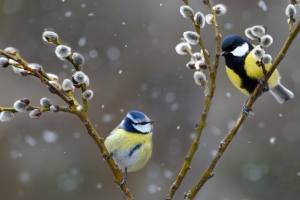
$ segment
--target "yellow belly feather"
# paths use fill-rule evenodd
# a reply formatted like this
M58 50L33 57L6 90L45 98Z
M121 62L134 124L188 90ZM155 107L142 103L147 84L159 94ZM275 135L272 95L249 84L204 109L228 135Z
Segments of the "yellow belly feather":
M106 145L108 151L111 152L122 151L134 148L136 145L141 144L141 147L137 150L138 152L138 159L136 159L134 166L130 168L128 168L128 172L132 171L136 171L143 167L149 159L151 157L152 151L152 133L144 134L131 133L126 131L122 129L116 129L114 133L108 136L106 140L105 141L105 147Z
M261 78L264 76L263 73L262 68L257 66L256 63L256 59L253 57L251 51L246 58L244 62L248 64L245 67L246 72L249 77L256 79ZM228 76L230 80L236 88L237 88L242 92L247 95L250 95L248 91L240 87L241 85L242 80L241 79L234 71L226 66L226 71ZM278 85L279 80L280 76L278 70L276 69L271 76L267 83L268 83L269 88L272 88ZM271 64L265 64L266 70L269 70L271 66Z

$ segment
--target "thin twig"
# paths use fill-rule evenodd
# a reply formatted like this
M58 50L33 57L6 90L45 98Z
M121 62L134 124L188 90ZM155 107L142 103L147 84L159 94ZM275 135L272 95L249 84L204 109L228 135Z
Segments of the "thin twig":
M17 57L11 56L11 55L4 52L4 51L0 49L0 54L1 54L10 59L14 60L19 63L19 64L23 66L23 69L29 71L35 75L38 78L45 84L49 87L60 97L69 105L73 105L74 104L73 100L69 98L65 95L57 88L50 83L47 79L38 72L38 70L34 69L33 69L27 65L25 61L23 61L23 59Z
M207 114L208 114L216 86L215 84L219 60L221 50L220 46L222 38L218 31L218 27L216 17L216 12L212 8L212 7L209 1L208 6L213 14L214 18L213 17L214 22L215 32L216 48L216 52L215 59L213 63L213 67L210 66L209 58L202 41L201 36L199 40L199 44L204 54L205 60L208 67L210 80L209 83L209 91L208 95L205 95L204 102L204 107L200 118L199 123L196 128L196 137L191 146L187 156L186 155L185 159L178 176L175 181L172 185L165 199L168 200L172 199L175 193L180 186L184 178L188 171L191 167L190 165L192 160L195 153L198 148L200 142L200 138L203 130L206 125ZM200 27L197 25L195 23L193 15L190 17L197 32L200 36ZM184 0L184 4L188 5L188 0Z

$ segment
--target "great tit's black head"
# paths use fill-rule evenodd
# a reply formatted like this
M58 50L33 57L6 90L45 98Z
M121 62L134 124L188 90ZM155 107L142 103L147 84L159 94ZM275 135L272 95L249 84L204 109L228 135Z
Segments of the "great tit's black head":
M222 45L222 53L221 55L226 57L229 56L233 56L242 57L248 54L252 45L245 40L241 37L237 35L229 35L231 36L227 36L223 41L221 47Z

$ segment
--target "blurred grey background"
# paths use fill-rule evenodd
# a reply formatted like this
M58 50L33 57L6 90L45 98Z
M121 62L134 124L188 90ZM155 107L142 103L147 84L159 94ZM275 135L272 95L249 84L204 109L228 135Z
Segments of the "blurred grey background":
M98 1L94 0L0 0L0 49L10 46L18 48L26 61L42 64L46 71L57 74L61 79L70 78L74 71L68 62L59 60L54 53L55 46L44 42L41 37L44 30L52 30L58 33L62 43L71 46L73 52L80 52L86 57L86 63L82 70L89 75L91 83L89 88L96 94L90 102L89 117L102 137L106 137L113 128L118 125L129 110L137 109L147 114L150 118L155 120L153 140L154 149L152 158L142 170L129 174L128 185L136 199L164 199L169 188L177 175L194 137L194 127L198 122L203 106L203 88L195 85L193 78L193 71L184 67L190 57L177 55L174 49L184 31L194 30L190 20L183 18L179 12L179 7L184 3L179 0L153 0L149 1L127 0ZM122 199L122 194L113 181L112 172L103 160L97 147L77 117L66 113L45 113L37 120L30 119L28 114L16 114L12 121L0 124L0 200L24 199L29 200L71 199L75 200L88 199ZM281 82L295 93L295 99L280 106L270 94L263 95L254 105L255 117L248 118L215 169L215 177L208 181L195 199L226 200L282 199L297 200L300 195L300 117L299 89L300 85L299 50L300 40L298 36L279 68L282 77ZM192 167L173 199L183 199L183 193L194 185L208 165L216 152L220 142L225 136L240 113L242 105L247 97L235 89L228 79L225 71L223 58L221 58L218 74L216 91L207 120L207 126L202 134L200 146L192 162ZM228 14L218 18L220 31L223 37L234 33L244 36L245 28L258 24L265 24L274 39L274 44L266 50L275 58L284 43L289 31L286 17L284 11L289 1L258 1L229 1L212 1L225 4L228 8ZM40 98L49 96L56 104L65 105L58 97L50 93L40 81L33 77L22 77L13 73L12 69L8 68L0 71L0 106L11 107L16 100L23 97L29 98L32 105L39 105ZM206 25L202 32L203 41L210 54L214 56L214 32L212 26ZM210 10L199 1L191 0L190 4L194 10L208 14ZM193 52L199 51L199 46L193 46ZM76 96L82 95L78 90Z

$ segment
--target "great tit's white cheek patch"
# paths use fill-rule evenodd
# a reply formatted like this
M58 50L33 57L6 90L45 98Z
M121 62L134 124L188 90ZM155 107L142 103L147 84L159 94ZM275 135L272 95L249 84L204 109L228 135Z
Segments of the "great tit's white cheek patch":
M249 47L247 43L245 42L244 44L238 47L237 47L232 51L231 52L234 56L241 57L245 55L247 55L245 54L249 51Z
M150 123L148 123L143 125L139 124L133 124L133 127L137 130L143 133L148 133L152 131L152 124Z

